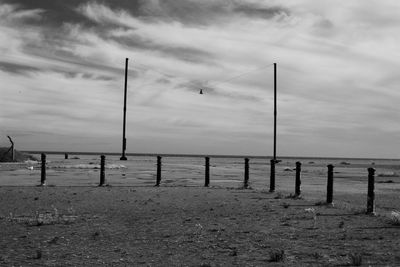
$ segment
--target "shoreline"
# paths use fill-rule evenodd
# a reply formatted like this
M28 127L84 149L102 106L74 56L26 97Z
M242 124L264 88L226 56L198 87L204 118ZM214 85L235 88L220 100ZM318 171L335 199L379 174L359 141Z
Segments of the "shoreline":
M207 154L187 154L155 153L129 153L125 153L127 157L154 157L158 156L165 157L185 157L200 158L204 157L225 158L242 158L265 159L272 159L274 156L248 155L229 155ZM365 157L340 157L336 156L332 157L322 156L280 156L276 159L315 159L323 160L327 159L340 160L383 160L400 161L400 158L391 158L379 157L375 158ZM119 152L87 152L65 151L49 151L27 150L20 150L24 153L35 154L40 154L42 153L54 155L62 155L66 154L71 155L102 155L119 156L122 154Z
M99 182L100 166L98 157L85 156L67 159L60 155L49 155L46 167L47 178L46 183L49 187L80 186L97 186ZM358 163L354 161L349 164L336 166L334 170L334 202L341 203L354 209L362 210L366 207L367 197L367 175L366 168L370 166L368 161ZM119 161L117 157L107 157L105 174L106 182L114 187L141 187L152 186L156 183L157 171L155 159L142 158L138 157L128 161ZM166 158L162 163L161 186L176 187L203 187L205 177L204 162L199 158ZM377 171L375 182L375 204L378 212L388 213L393 210L400 210L400 177L397 165L382 161L375 164ZM0 163L0 186L35 186L41 183L41 167L40 162L31 162L29 163ZM242 160L223 159L219 160L214 159L210 167L210 186L216 188L239 188L243 186L244 170ZM302 194L305 198L320 201L324 200L326 196L326 169L325 161L317 161L311 163L304 163L301 172L301 188ZM285 194L294 193L295 172L291 167L294 160L283 162L276 167L276 191ZM250 174L249 184L253 189L262 191L269 188L269 165L262 160L255 160L250 162Z

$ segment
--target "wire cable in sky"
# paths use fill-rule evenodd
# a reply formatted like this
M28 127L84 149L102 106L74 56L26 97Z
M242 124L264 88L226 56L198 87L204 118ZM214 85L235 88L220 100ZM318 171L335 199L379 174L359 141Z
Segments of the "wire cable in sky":
M224 80L218 81L217 80L214 84L213 82L212 85L216 85L225 83L229 81L233 80L246 75L260 70L269 68L269 67L273 66L274 63L272 63L265 66L262 66L256 69L250 71L244 72L235 76L233 76Z
M209 86L215 86L220 84L227 83L227 82L247 75L254 72L269 68L270 67L275 63L271 63L266 65L258 67L258 68L244 72L238 74L234 76L229 77L223 80L216 81L212 82ZM190 80L186 77L174 74L167 73L156 70L156 69L144 64L140 63L135 63L143 68L141 69L145 69L156 72L164 76L169 78L172 77L178 77ZM158 83L158 81L154 81L149 83L140 85L139 88L140 88L157 83ZM189 82L194 84L194 82L193 81L189 81Z
M164 76L169 77L179 77L178 75L165 73L166 72L162 72L150 67L150 66L139 63L135 63L138 65L142 66L142 69L145 69L156 72Z

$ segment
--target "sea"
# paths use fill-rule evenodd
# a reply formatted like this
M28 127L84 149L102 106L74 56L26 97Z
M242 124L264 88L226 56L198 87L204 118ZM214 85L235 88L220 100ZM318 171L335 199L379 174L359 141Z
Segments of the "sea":
M389 210L400 210L400 159L324 158L298 157L279 157L280 162L276 166L276 192L284 197L294 194L296 170L296 162L301 162L301 194L306 198L322 201L326 198L328 165L334 165L334 201L359 208L365 206L367 195L369 168L374 168L376 204L378 208ZM245 157L249 158L249 189L268 192L270 188L270 157L234 156L210 156L210 182L209 187L217 189L243 189L244 179ZM100 154L92 153L69 153L67 160L64 153L58 152L46 153L46 186L97 186L100 181ZM105 172L106 184L110 186L129 187L147 187L156 185L157 169L157 154L127 154L127 161L120 161L120 154L105 154ZM161 180L160 187L203 187L205 183L205 156L199 155L161 155ZM31 154L39 160L31 160L21 163L0 163L0 186L35 186L40 184L41 174L41 156L37 151Z

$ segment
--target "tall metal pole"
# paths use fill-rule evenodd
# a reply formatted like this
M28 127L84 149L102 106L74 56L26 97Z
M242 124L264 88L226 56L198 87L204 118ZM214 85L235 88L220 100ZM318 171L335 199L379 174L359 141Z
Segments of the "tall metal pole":
M277 120L277 63L274 63L274 140L273 157L275 164L276 162L276 144Z
M277 114L277 65L278 64L274 63L274 134L273 153L273 158L270 162L270 192L274 192L275 190L275 164L277 163L276 156L276 128L277 122L276 124Z
M125 157L126 143L126 112L127 94L127 83L128 65L128 58L126 58L125 65L125 78L124 95L124 99L123 118L123 130L122 149L122 155L120 159L121 160L127 160L126 155Z

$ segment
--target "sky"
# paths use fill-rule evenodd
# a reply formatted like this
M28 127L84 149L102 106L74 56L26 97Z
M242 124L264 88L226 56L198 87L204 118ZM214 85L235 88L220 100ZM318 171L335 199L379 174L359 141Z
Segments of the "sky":
M216 0L104 0L100 1L60 0L0 0L0 146L8 146L7 134L11 136L18 150L57 151L121 152L125 59L129 58L127 109L127 153L219 154L272 156L273 151L273 104L274 72L273 63L277 63L277 156L400 158L400 87L400 0L353 0L341 1L315 0Z

